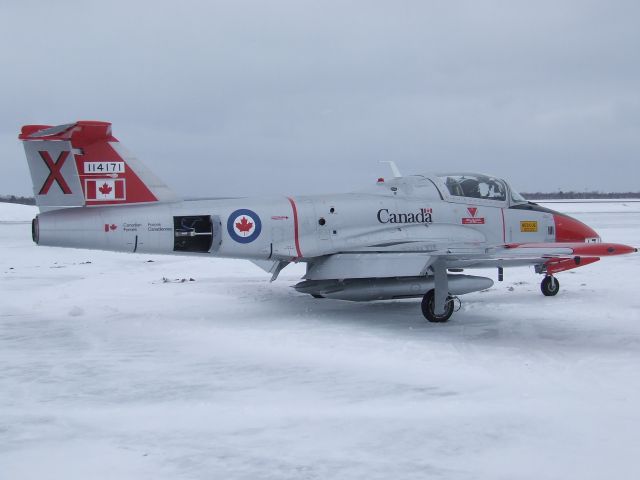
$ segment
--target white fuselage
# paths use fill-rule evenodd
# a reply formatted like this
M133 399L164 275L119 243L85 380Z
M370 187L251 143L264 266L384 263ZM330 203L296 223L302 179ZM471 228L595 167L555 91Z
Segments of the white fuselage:
M554 242L553 215L544 212L508 209L508 203L464 198L444 198L431 182L419 175L381 183L364 192L332 195L201 200L159 204L69 208L39 214L37 221L37 242L46 245L143 253L210 255L257 260L303 261L339 252L384 252L431 251L436 244L483 246L519 242ZM203 223L203 218L210 219L210 224Z

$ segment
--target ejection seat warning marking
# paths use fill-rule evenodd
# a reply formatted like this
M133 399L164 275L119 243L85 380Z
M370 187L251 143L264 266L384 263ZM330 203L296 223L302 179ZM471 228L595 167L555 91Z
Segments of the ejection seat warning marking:
M520 224L520 228L521 232L523 232L534 233L538 231L538 222L536 221L521 221Z
M84 173L86 174L125 173L125 162L84 162Z
M478 211L478 207L468 207L467 210L470 216L468 217L462 218L462 224L467 225L485 225L485 218L477 216Z

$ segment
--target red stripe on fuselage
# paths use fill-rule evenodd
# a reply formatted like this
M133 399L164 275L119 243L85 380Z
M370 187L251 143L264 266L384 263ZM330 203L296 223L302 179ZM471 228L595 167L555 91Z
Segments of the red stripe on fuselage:
M297 208L295 202L291 197L287 197L291 205L293 214L294 224L294 237L297 257L298 259L302 257L302 253L300 248L299 239L299 228Z

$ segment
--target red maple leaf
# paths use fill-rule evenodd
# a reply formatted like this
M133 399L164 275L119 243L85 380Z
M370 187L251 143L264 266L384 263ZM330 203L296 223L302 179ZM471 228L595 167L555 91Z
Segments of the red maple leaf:
M105 182L99 189L100 192L105 195L109 194L112 190L112 187L110 186Z
M247 217L243 216L240 222L236 222L235 225L237 229L241 232L246 232L250 231L253 226L252 222L247 221Z

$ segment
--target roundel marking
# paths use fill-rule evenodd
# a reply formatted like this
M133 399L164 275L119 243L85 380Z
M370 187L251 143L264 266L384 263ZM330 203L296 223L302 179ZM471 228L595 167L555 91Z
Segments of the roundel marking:
M238 209L230 214L227 221L227 229L229 234L234 241L241 243L249 243L257 239L261 231L261 221L259 216L254 212L248 209Z

